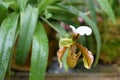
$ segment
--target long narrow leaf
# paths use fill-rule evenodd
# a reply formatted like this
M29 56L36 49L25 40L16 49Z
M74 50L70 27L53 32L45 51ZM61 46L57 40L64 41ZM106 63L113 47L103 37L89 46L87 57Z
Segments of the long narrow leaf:
M44 9L48 7L47 6L55 2L57 0L41 0L43 1L39 0L40 2L39 6L39 10L40 14L43 10L46 10Z
M28 0L17 0L17 3L21 10L25 10L26 5Z
M68 10L58 5L54 5L56 6L49 6L47 7L48 11L52 14L52 18L54 19L61 20L67 20L67 21L74 17L76 17L76 15L72 14L68 11L66 11ZM65 17L60 17L63 16Z
M93 0L87 0L88 2L88 4L90 11L93 21L97 24L97 20L96 13L95 9L94 2Z
M67 49L64 54L62 58L63 66L66 72L68 72L69 68L68 64L67 63L67 59L68 55L69 51L68 53L69 49Z
M0 80L4 80L5 75L9 61L11 54L12 48L14 41L15 33L17 26L18 19L18 15L14 13L14 14L11 15L6 18L1 25L0 30Z
M17 50L16 55L16 60L18 64L24 64L25 61L27 57L27 55L29 51L32 38L33 34L35 30L36 25L38 17L38 9L37 8L33 8L30 6L28 6L26 10L23 12L21 12L20 21L20 34L18 42Z
M48 41L47 36L42 24L39 22L37 26L37 28L33 37L32 53L31 63L30 74L30 80L44 80L44 76L46 72L47 63L48 59Z
M7 14L7 11L9 4L8 4L4 2L0 2L0 25L2 21L3 21Z
M98 0L99 3L101 7L107 14L114 24L115 24L116 20L114 13L112 9L108 0Z
M55 23L51 23L46 19L42 17L41 17L49 26L50 24L50 28L51 27L64 37L65 37L65 36L67 33L59 24Z

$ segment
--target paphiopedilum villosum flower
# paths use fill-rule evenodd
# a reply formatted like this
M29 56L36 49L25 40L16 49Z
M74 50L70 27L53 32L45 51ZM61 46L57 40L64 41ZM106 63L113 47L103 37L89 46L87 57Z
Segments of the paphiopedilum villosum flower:
M73 68L75 67L80 56L82 55L83 57L82 59L84 63L84 67L88 69L90 69L94 59L92 54L91 51L90 51L85 47L84 47L80 44L76 42L76 40L79 36L84 35L91 35L92 31L91 28L90 28L86 26L81 26L76 29L74 28L75 27L70 25L71 30L72 29L74 36L71 38L62 38L59 42L59 49L57 53L58 60L60 65L60 68L63 66L67 72L69 68Z

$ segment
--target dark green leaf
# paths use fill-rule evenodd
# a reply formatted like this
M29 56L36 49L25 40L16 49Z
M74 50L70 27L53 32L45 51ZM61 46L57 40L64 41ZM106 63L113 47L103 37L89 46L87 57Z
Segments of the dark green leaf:
M33 8L30 6L28 6L26 10L23 12L21 12L20 21L20 34L18 42L17 51L16 56L16 60L18 64L24 64L25 61L27 57L27 55L29 51L30 47L33 34L35 30L36 25L38 17L38 9L37 8Z
M7 15L7 10L9 5L8 4L4 2L0 2L0 25L1 23Z
M90 9L90 12L93 20L97 25L97 20L96 13L95 9L94 2L93 0L87 0L89 9Z
M114 13L112 9L108 0L98 0L99 3L101 7L107 14L114 24L115 24L116 20Z
M67 33L64 29L64 28L59 25L61 24L55 23L51 23L46 19L42 17L41 18L49 25L60 34L65 37L67 34Z
M33 37L32 53L31 63L30 76L30 80L44 80L44 78L46 71L47 64L48 58L48 41L47 36L42 24L39 22L38 23L37 28Z
M5 75L9 61L11 54L12 48L14 41L15 34L17 26L18 19L18 15L14 13L15 14L12 14L5 19L1 25L0 30L0 46L1 44L0 49L0 80L4 80Z
M47 7L48 11L52 14L52 18L54 19L61 20L69 20L74 17L75 17L77 16L71 13L66 9L65 8L58 5L55 6L49 6Z

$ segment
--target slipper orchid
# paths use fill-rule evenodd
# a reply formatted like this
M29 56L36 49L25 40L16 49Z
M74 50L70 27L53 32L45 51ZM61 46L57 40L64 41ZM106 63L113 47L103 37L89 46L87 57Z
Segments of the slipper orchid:
M83 56L83 59L82 59L84 63L85 68L90 69L94 59L91 51L90 51L85 47L84 47L80 44L76 42L76 40L79 36L80 35L90 35L92 32L91 28L86 26L81 26L76 29L74 28L75 27L70 25L70 27L72 30L74 35L73 38L62 38L59 42L59 46L60 48L57 53L58 59L60 65L60 69L62 66L62 64L67 72L68 70L68 68L74 68L76 65L78 60L81 55ZM76 52L77 50L77 54Z

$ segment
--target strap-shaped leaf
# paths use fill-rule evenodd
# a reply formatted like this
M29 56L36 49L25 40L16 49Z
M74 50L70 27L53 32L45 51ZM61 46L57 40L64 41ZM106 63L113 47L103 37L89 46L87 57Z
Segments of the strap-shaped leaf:
M101 7L107 14L114 24L116 21L116 19L113 11L108 0L98 0L99 3Z
M94 2L93 0L87 0L89 9L90 9L91 15L93 20L97 25L97 18L95 9Z
M61 24L55 23L51 23L46 19L42 17L41 17L47 24L55 30L64 37L68 34L67 33L64 29L64 28L59 25Z
M28 0L17 0L17 3L21 10L25 10L26 6Z
M63 66L66 72L68 72L69 68L67 61L68 54L69 52L69 48L67 48L62 58Z
M29 51L32 38L33 34L35 30L36 25L38 17L38 9L37 8L33 8L30 6L28 6L26 10L23 12L21 12L20 21L20 34L18 42L17 50L16 55L16 60L18 64L24 64L25 61L27 57L28 51Z
M7 14L7 11L9 4L6 3L1 1L0 4L0 25L2 21L3 21Z
M51 16L53 19L62 20L66 20L67 21L74 17L75 17L77 16L73 14L68 11L66 11L68 10L58 5L53 6L53 5L47 7L48 11L53 15ZM65 17L60 17L63 16Z
M45 10L46 7L51 4L57 1L55 0L38 0L39 4L39 10L40 14L43 10Z
M4 78L7 68L11 54L12 48L14 41L15 34L17 26L18 19L18 15L14 13L15 14L12 14L5 19L1 25L0 30L0 80L4 80Z
M39 22L38 23L35 33L33 37L32 52L31 64L30 73L30 80L44 80L44 77L46 70L48 58L48 41L47 36L42 24Z

